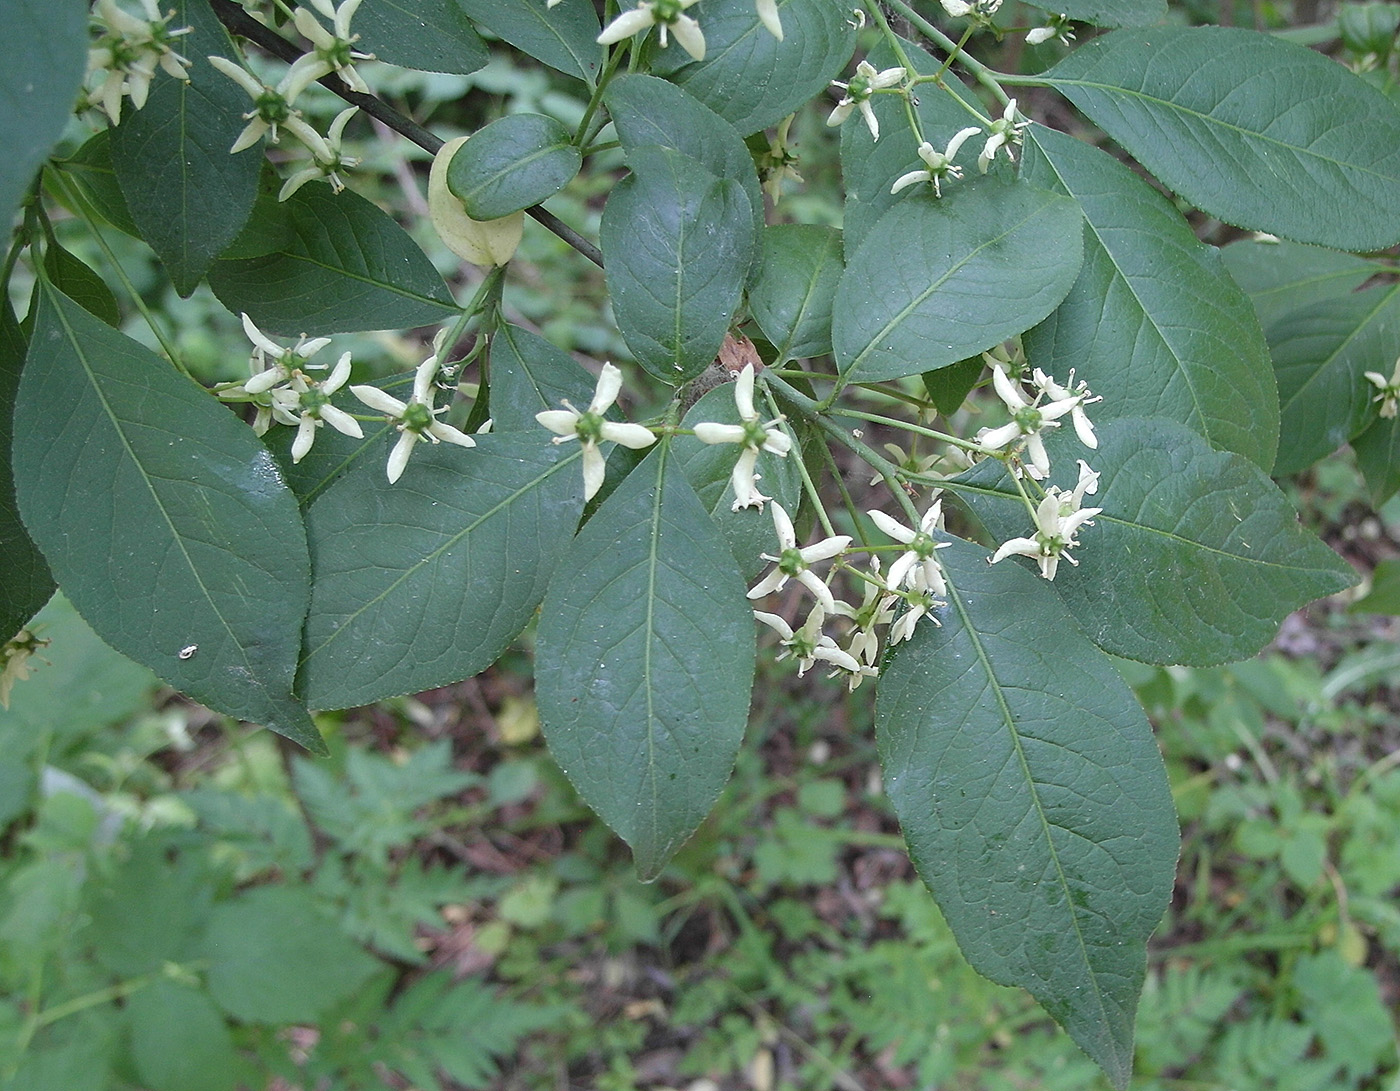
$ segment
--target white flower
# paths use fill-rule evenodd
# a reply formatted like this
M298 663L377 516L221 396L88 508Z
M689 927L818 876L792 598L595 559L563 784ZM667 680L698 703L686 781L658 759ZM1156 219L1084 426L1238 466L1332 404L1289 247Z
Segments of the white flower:
M879 657L879 641L874 629L880 625L887 625L892 621L897 597L889 592L882 577L879 558L872 555L870 559L871 577L865 580L863 600L859 607L852 607L844 601L836 601L836 613L854 620L855 626L846 649L850 655L867 666L874 667ZM853 680L852 689L859 684L859 680Z
M293 18L298 31L312 43L313 49L295 62L279 85L279 89L290 104L309 84L335 72L352 90L367 94L371 91L353 67L353 61L373 59L373 55L355 51L351 47L360 35L350 33L350 21L362 0L344 0L337 9L330 0L310 0L313 6L333 24L334 33L327 31L312 12L304 7L298 7Z
M838 610L830 588L810 568L811 563L832 558L843 552L852 540L849 536L834 536L800 549L796 545L795 531L790 518L780 503L772 501L771 510L779 545L778 555L763 554L763 559L773 562L775 567L748 591L748 598L756 599L783 588L791 577L810 590L827 612L834 613Z
M129 96L135 109L142 109L147 99L157 66L176 79L188 82L188 59L175 52L171 44L177 37L190 33L193 28L169 29L168 24L174 12L162 17L155 0L142 0L144 20L125 11L113 0L98 0L93 17L101 33L90 49L87 61L87 78L101 72L100 82L88 97L88 103L102 108L113 124L119 123L122 96Z
M1025 39L1028 45L1038 45L1055 38L1066 44L1074 39L1074 35L1070 27L1068 16L1064 14L1052 15L1046 25L1035 28L1028 32Z
M799 183L804 181L794 165L800 160L788 147L789 131L795 115L789 115L779 124L774 137L770 138L767 150L758 154L755 158L762 182L762 189L775 204L781 199L783 180L789 178Z
M1038 368L1033 371L1033 382L1054 404L1072 398L1076 404L1071 405L1070 414L1072 423L1081 444L1095 450L1098 444L1092 425L1084 411L1084 405L1098 403L1103 398L1090 394L1086 381L1081 381L1075 388L1074 369L1070 369L1068 386L1061 386L1050 376Z
M840 88L846 93L828 117L827 126L837 126L843 123L853 110L858 108L873 139L879 140L879 125L869 100L875 91L899 85L905 80L906 72L902 66L878 71L865 60L858 63L856 73L848 83L833 81L832 86Z
M1066 552L1077 545L1077 532L1082 526L1091 525L1093 517L1101 512L1102 508L1081 508L1083 495L1097 492L1098 475L1080 459L1080 475L1078 484L1072 493L1066 493L1052 485L1033 513L1036 530L1034 537L1016 538L1003 543L989 560L993 564L1013 554L1034 558L1038 563L1043 579L1054 580L1061 557L1075 565L1079 563Z
M1087 391L1041 405L1039 401L1043 392L1037 393L1034 401L1027 399L1020 386L1012 380L1002 364L994 359L991 363L994 388L1013 418L1008 424L995 428L984 428L977 433L975 440L979 445L994 450L1006 450L1019 441L1024 443L1029 460L1024 470L1036 479L1042 478L1049 472L1050 464L1041 435L1043 429L1058 427L1058 418L1081 406L1087 395Z
M911 638L919 621L927 616L936 625L940 624L938 619L930 612L935 608L946 604L937 598L931 588L918 587L910 591L903 592L902 596L906 602L906 609L890 625L888 637L891 646Z
M447 411L448 407L434 408L435 388L434 382L440 367L440 359L442 332L434 342L434 353L416 368L411 400L407 403L402 402L377 387L366 385L351 386L350 391L364 404L395 419L401 435L390 455L385 472L391 485L399 479L416 444L424 439L436 443L444 441L464 447L473 447L477 444L472 437L451 426L436 420L437 416Z
M777 662L790 656L797 658L800 677L818 660L830 663L859 677L863 674L862 665L846 652L840 649L834 640L821 632L826 612L821 602L812 607L803 626L795 631L779 615L758 611L754 611L755 618L779 633L784 650L776 658Z
M639 7L621 14L608 25L596 39L599 44L609 45L630 37L655 25L660 27L660 38L663 48L668 45L668 32L674 33L677 41L697 62L704 59L706 46L704 37L697 22L682 12L699 0L640 0Z
M1015 122L1017 100L1012 98L1008 102L1001 117L991 122L991 133L978 160L980 172L986 173L997 152L1004 148L1007 159L1014 161L1013 147L1021 142L1024 129L1029 125L1029 121Z
M735 384L734 397L742 425L731 425L707 422L697 423L694 428L696 438L707 444L736 443L744 445L731 475L731 482L736 496L732 510L750 507L761 507L772 498L759 494L756 485L755 465L760 451L766 451L785 458L791 447L791 438L777 426L779 418L762 424L754 406L753 395L755 372L752 364L747 364L740 373Z
M897 590L906 585L930 590L936 597L946 595L946 588L940 565L935 554L938 549L947 547L949 543L936 541L930 536L935 529L942 529L941 499L935 499L921 518L918 532L906 527L882 511L872 510L867 513L883 533L910 547L890 567L886 583L890 590Z
M277 344L259 330L245 312L241 317L245 334L254 346L249 362L249 378L240 383L222 383L215 387L215 393L221 400L254 403L258 408L253 427L256 434L264 435L272 423L274 403L271 393L275 388L290 383L300 368L323 369L325 365L311 365L306 361L332 341L329 337L307 339L304 335L290 348ZM294 419L283 423L298 423Z
M332 404L330 399L348 380L351 370L351 353L344 352L329 376L322 382L311 381L301 370L295 371L288 386L270 391L272 416L279 422L296 426L298 431L291 448L293 463L298 463L311 449L318 429L325 422L343 434L355 438L364 438L361 426L352 416Z
M645 448L655 442L655 436L649 429L637 424L611 422L604 419L604 414L614 403L621 389L622 372L610 363L604 363L588 410L580 412L567 401L563 402L566 410L548 410L536 414L537 422L558 435L552 442L558 444L575 439L581 440L583 453L584 499L589 501L598 491L604 480L605 464L597 444L606 441L615 442L634 450Z
M300 112L292 107L292 101L284 92L285 79L277 90L263 83L245 69L224 57L208 56L209 64L238 83L252 99L254 108L242 116L250 121L230 148L230 154L235 154L255 145L266 133L273 144L278 143L281 129L291 132L319 158L325 162L335 157L322 137L305 121Z
M1380 405L1379 414L1381 418L1392 419L1397 418L1397 410L1400 405L1400 359L1397 359L1395 367L1389 381L1381 373L1372 371L1365 372L1365 378L1379 390L1373 400Z
M958 0L941 0L942 5L947 14L955 18L970 16L981 18L991 17L1001 6L1001 0Z
M359 166L360 158L343 156L341 149L341 143L345 126L353 115L358 112L358 107L351 107L338 114L329 127L324 143L324 148L330 155L323 159L313 147L313 163L290 176L284 183L278 195L278 201L285 201L307 182L319 178L325 178L330 182L333 192L340 193L346 188L338 172Z
M772 36L779 41L783 41L783 32L776 0L756 0L756 8L759 19Z
M50 640L36 636L30 629L26 628L21 630L12 639L0 646L0 708L8 709L11 691L14 683L28 680L33 665L28 661L41 648L51 644Z
M962 178L962 168L953 164L953 160L963 143L971 136L980 134L981 130L975 127L968 127L958 131L951 139L943 152L939 152L927 141L920 143L916 152L926 165L926 169L912 171L900 176L891 187L891 194L899 192L903 188L921 181L929 181L933 186L936 196L941 197L941 180L946 177Z

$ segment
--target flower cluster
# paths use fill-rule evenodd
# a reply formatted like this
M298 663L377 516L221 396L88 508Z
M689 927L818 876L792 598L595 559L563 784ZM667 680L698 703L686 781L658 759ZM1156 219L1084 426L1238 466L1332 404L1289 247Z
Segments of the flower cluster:
M989 450L1007 452L1014 457L1013 470L1019 475L1021 471L1036 479L1042 479L1049 471L1050 465L1042 437L1044 431L1058 427L1060 419L1069 414L1080 442L1092 449L1097 447L1097 440L1083 407L1101 399L1092 396L1083 382L1073 389L1061 386L1039 369L1033 373L1035 394L1028 398L1020 383L1014 380L1000 361L990 360L994 389L1012 416L1011 422L999 427L982 429L976 436L976 443Z
M122 97L129 97L134 108L141 109L147 100L150 85L158 67L176 79L187 81L188 60L173 50L174 39L191 32L190 26L171 31L168 25L175 12L162 16L156 0L140 0L144 18L136 16L125 10L114 0L98 0L94 10L94 22L99 35L90 48L87 63L87 76L96 84L89 93L88 104L101 107L113 125L119 123Z
M1079 528L1092 524L1093 517L1101 512L1102 508L1082 508L1084 495L1097 493L1099 474L1091 470L1083 460L1079 460L1079 480L1073 491L1067 494L1055 486L1050 486L1033 512L1036 533L1031 537L1018 537L1001 544L990 560L994 564L1010 555L1023 555L1036 560L1045 579L1054 580L1061 557L1075 566L1079 562L1067 552L1078 544L1076 538Z

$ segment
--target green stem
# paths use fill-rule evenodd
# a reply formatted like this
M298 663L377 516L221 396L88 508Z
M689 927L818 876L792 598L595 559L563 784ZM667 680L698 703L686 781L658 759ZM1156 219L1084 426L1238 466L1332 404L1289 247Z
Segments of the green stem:
M949 55L949 61L959 59L981 86L985 87L1004 105L1009 99L993 71L974 58L962 51L962 44L950 38L917 12L904 0L885 0L891 8L907 19L912 26ZM970 36L971 27L969 33L964 35L963 42Z

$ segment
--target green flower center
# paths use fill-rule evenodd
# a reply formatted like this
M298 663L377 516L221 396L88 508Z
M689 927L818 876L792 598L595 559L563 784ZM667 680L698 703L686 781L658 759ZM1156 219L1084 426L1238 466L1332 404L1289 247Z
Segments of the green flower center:
M254 103L254 110L259 119L270 126L283 123L293 114L290 106L282 95L270 89L261 93Z
M325 395L318 387L313 387L300 393L298 401L299 406L303 413L315 417L319 417L321 408L330 402L330 398Z
M590 411L581 414L575 426L576 434L585 446L598 444L603 438L602 434L605 418L600 414Z
M755 450L761 449L767 441L767 432L760 422L754 421L744 421L742 425L744 432L744 438L743 443L745 447Z
M679 20L683 14L684 8L680 0L656 0L652 5L652 14L656 23L673 24Z
M1035 407L1026 407L1013 414L1013 419L1018 426L1022 434L1027 435L1040 431L1042 424L1042 414Z
M806 570L809 566L803 558L799 549L795 547L789 547L782 552L777 563L778 569L789 577L793 577Z
M434 416L432 412L427 406L417 402L412 402L405 408L402 418L402 429L421 434L427 431L434 422Z
M873 92L868 78L863 75L856 75L848 82L847 95L855 102L861 102L869 99Z

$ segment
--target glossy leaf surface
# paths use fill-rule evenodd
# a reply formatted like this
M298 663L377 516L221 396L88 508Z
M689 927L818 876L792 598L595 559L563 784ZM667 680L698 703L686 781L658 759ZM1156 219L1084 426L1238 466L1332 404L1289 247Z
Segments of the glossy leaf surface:
M616 185L604 210L600 232L608 287L619 329L639 363L658 379L675 385L694 377L713 360L734 317L754 251L751 208L742 186L732 179L717 179L699 163L671 148L635 148L627 159L634 173Z
M1241 239L1221 249L1220 254L1231 277L1249 296L1261 323L1266 328L1289 312L1325 298L1350 294L1378 271L1375 263L1351 254L1285 241L1261 241Z
M640 877L651 880L705 817L728 779L747 721L754 666L754 623L742 580L726 542L695 495L668 443L663 440L605 501L575 539L544 599L536 642L538 703L551 753L590 806L631 846Z
M1368 369L1388 377L1400 352L1400 287L1390 284L1323 301L1287 314L1267 330L1278 381L1282 415L1281 443L1273 471L1277 476L1297 472L1328 454L1366 427L1376 411L1372 399L1377 390L1363 376Z
M1163 19L1167 12L1167 0L1053 0L1037 3L1033 0L1026 0L1050 14L1065 14L1073 21L1083 21L1098 26L1108 27L1149 25Z
M234 312L247 312L263 331L291 336L411 327L441 321L454 307L450 292L422 250L394 220L369 201L348 190L335 195L328 184L312 182L306 185L268 214L280 218L263 232L287 240L275 251L248 258L219 261L210 272L210 283L220 300Z
M228 152L248 123L243 116L251 104L246 92L206 62L209 55L238 58L231 42L205 0L174 0L162 10L174 10L171 27L193 27L191 34L178 38L178 52L191 59L188 84L158 70L145 106L139 112L124 106L122 123L110 131L111 159L131 217L164 265L179 293L190 295L223 249L239 234L253 206L263 157L256 146L231 156Z
M1062 133L1036 125L1029 133L1024 174L1031 183L1068 194L1077 201L1085 216L1085 261L1073 288L1048 319L1026 335L1025 348L1031 362L1065 383L1071 370L1104 400L1093 407L1094 421L1123 416L1163 416L1180 421L1207 438L1215 446L1245 455L1266 470L1273 465L1279 426L1276 389L1268 347L1250 301L1223 268L1216 250L1199 242L1179 213L1157 191L1107 154Z
M577 450L552 446L542 428L523 435L480 436L475 449L420 443L398 483L389 485L380 459L362 459L310 506L306 518L312 561L312 588L299 690L313 708L343 708L444 685L478 673L494 662L529 620L569 540L582 509Z
M475 22L542 63L593 85L603 57L603 48L595 42L601 28L595 9L590 4L562 3L552 8L533 0L454 0Z
M590 404L597 380L567 353L535 334L515 326L502 324L490 346L490 408L494 432L533 431L536 436L544 435L535 415L542 411L560 409L566 401L581 409Z
M848 381L870 381L893 378L944 367L989 348L1041 321L1060 303L1074 282L1082 257L1082 217L1073 200L1023 184L979 179L938 200L931 195L906 201L880 218L851 257L835 295L832 336L837 363Z
M503 217L546 200L576 176L582 159L572 141L572 134L558 121L545 115L522 113L503 117L478 130L451 160L447 174L448 188L462 201L469 216L481 221Z
M656 56L652 68L659 75L666 75L746 135L775 124L823 90L831 80L838 78L853 52L855 36L848 11L842 5L825 0L778 0L777 6L785 37L779 43L759 21L752 0L709 0L701 21L706 41L705 60L694 63L678 46Z
M776 349L780 360L808 358L831 353L832 304L843 272L841 232L835 228L817 225L780 224L763 229L761 266L748 298L754 319Z
M1358 466L1366 482L1372 507L1378 510L1400 490L1400 418L1379 418L1371 426L1350 441Z
M1400 108L1336 62L1302 46L1240 28L1178 27L1117 31L1089 42L1044 74L1048 80L1164 184L1206 212L1232 224L1304 242L1351 250L1381 249L1400 241Z
M1302 529L1288 500L1258 466L1236 454L1214 450L1184 425L1162 418L1122 418L1099 426L1100 448L1087 452L1065 428L1047 443L1055 469L1049 482L1071 488L1077 476L1075 459L1086 457L1100 474L1099 491L1084 503L1104 510L1079 534L1078 567L1062 563L1052 585L1088 636L1107 652L1145 662L1202 666L1246 658L1269 642L1288 613L1313 599L1345 589L1356 581L1351 568L1314 536ZM958 479L974 487L956 489L998 542L1031 533L1030 516L995 461L986 461ZM1015 557L1000 564L1022 564Z
M484 44L473 28L458 0L376 0L357 9L352 29L361 37L355 48L373 54L379 61L423 71L462 74L474 72L486 65L489 55Z
M1167 906L1178 850L1176 822L1165 770L1145 714L1106 656L1090 645L1053 591L1028 573L987 567L984 549L956 540L938 555L949 575L948 606L887 657L876 694L876 729L886 788L920 874L932 891L970 964L996 982L1027 988L1121 1089L1131 1074L1134 1013L1145 973L1145 943Z
M324 748L308 714L291 692L308 592L308 560L300 512L266 450L231 412L161 359L46 287L15 409L15 479L22 518L70 600L104 640L189 695L226 714L267 726L312 749Z
M14 406L27 346L8 300L0 301L0 559L6 576L0 580L0 643L8 641L44 606L54 591L54 582L42 555L34 545L20 519L16 503L11 460Z

